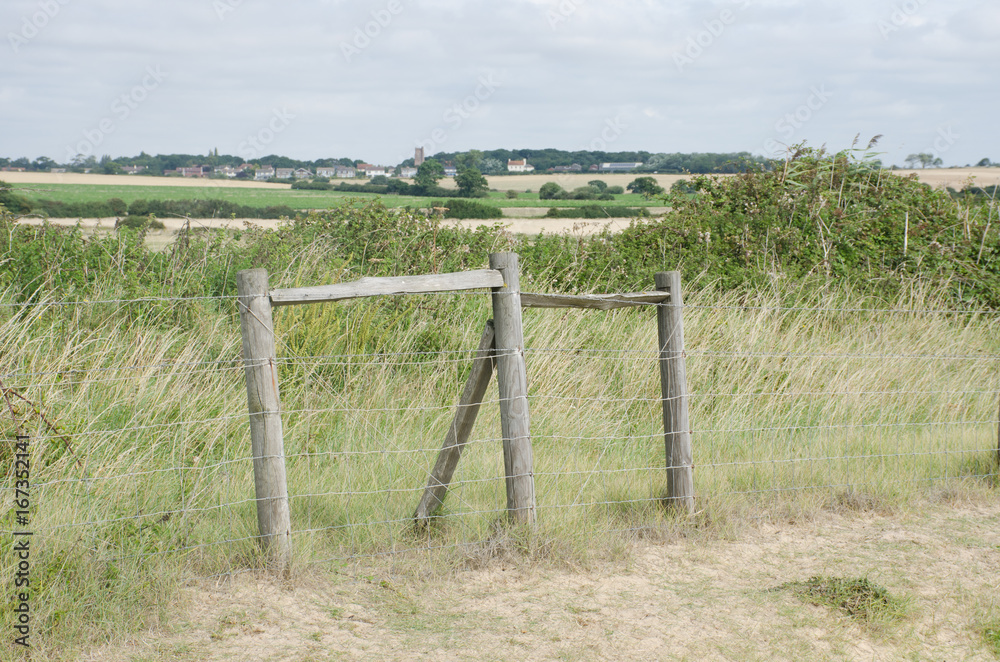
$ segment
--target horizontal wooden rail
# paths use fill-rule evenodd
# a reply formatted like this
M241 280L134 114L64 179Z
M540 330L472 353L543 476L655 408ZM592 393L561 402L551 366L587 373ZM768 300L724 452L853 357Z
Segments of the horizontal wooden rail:
M670 296L668 292L645 292L614 294L583 295L545 294L527 293L521 292L521 306L527 308L576 308L606 310L655 304L668 300Z
M272 306L327 302L379 295L410 294L501 287L505 284L499 271L488 269L473 271L439 274L393 277L367 277L356 281L323 286L273 290L270 294Z

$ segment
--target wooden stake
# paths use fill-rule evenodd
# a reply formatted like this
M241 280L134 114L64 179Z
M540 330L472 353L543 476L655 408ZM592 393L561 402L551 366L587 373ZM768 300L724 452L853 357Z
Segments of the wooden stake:
M508 515L516 522L534 524L536 520L536 505L529 417L519 281L518 258L517 253L495 253L489 255L489 266L503 274L504 286L493 288L492 298L496 338L496 359L506 479Z
M414 514L415 525L419 528L425 528L429 520L442 505L463 450L472 430L494 369L495 362L494 358L495 334L493 321L489 320L486 325L454 417L429 478L427 486Z
M290 570L291 556L290 515L283 444L282 428L271 304L268 295L268 275L265 269L241 270L237 275L237 285L253 457L254 478L260 541L272 567L287 576Z
M668 472L668 495L671 507L693 512L694 507L693 459L689 423L683 327L683 305L680 272L657 272L654 277L657 290L670 292L669 303L660 304L657 315L659 346L659 357L666 457Z

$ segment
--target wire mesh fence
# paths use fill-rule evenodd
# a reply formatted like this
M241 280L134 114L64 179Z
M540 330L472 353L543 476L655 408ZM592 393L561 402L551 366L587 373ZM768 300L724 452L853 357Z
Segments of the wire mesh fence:
M188 331L133 320L115 324L124 300L6 307L0 326L3 389L5 540L23 527L12 516L14 429L30 438L32 509L29 528L43 553L70 568L81 555L120 565L180 557L203 576L259 567L254 476L239 335L232 300L222 299ZM1000 366L997 313L721 304L697 300L684 309L697 509L721 505L759 514L786 499L805 499L814 503L899 497L933 485L955 481L996 481L998 378ZM293 546L297 560L314 563L479 545L493 536L506 508L503 450L496 386L491 386L444 503L428 531L416 530L411 519L449 426L489 308L484 295L468 293L416 303L434 308L425 323L406 322L407 333L373 353L359 339L374 316L390 312L364 303L344 307L336 344L318 345L304 340L328 328L328 313L278 315L276 330ZM525 311L524 330L539 528L546 535L588 540L663 527L666 468L654 305L618 311ZM446 320L440 309L461 306L468 316ZM437 325L451 325L451 343ZM10 574L10 554L0 561Z

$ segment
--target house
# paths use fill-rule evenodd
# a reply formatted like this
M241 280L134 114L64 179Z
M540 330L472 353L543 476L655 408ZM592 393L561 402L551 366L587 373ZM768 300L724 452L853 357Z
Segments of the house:
M337 166L335 169L335 176L338 178L354 178L357 176L357 172L354 167L344 166Z
M533 166L527 164L526 159L521 159L519 160L508 160L507 168L509 172L530 172L534 170Z
M275 172L275 178L280 179L290 179L294 177L294 168L277 168Z
M563 173L578 172L582 172L582 167L579 163L575 163L569 166L556 166L549 169L550 172Z
M443 169L445 177L457 177L457 168L453 166L445 166Z
M265 180L273 178L275 175L275 169L271 166L263 166L257 170L254 179L257 180Z
M234 178L238 172L237 169L230 166L224 166L222 167L216 167L213 172L213 175L218 176L225 176L230 178Z
M411 178L415 177L418 171L418 168L405 166L400 168L400 172L399 176L402 178Z
M197 177L203 177L210 173L212 169L210 166L192 166L190 167L180 167L173 170L164 170L163 174L168 176Z
M309 178L313 177L313 173L309 170L305 168L299 168L294 171L294 176L298 179Z
M146 170L146 166L138 165L132 166L126 166L122 167L122 172L129 175L133 175Z
M642 166L643 162L624 162L620 163L602 163L600 167L600 171L615 172L626 172Z
M362 163L357 165L357 170L367 177L384 176L387 174L385 166L378 166L366 163Z
M316 176L321 177L332 178L337 176L337 167L317 167Z

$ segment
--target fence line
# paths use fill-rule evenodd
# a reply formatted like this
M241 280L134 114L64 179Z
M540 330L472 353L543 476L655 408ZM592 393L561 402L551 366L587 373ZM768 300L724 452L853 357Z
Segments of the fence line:
M658 526L667 470L685 463L663 460L660 406L680 398L658 394L658 351L651 339L652 311L647 304L589 328L585 338L568 337L555 324L545 328L544 311L530 313L523 342L535 460L531 471L505 471L500 450L505 436L493 408L522 396L483 398L484 411L450 486L441 523L447 528L418 537L411 534L412 510L425 488L474 349L302 355L290 351L274 360L280 370L315 375L283 395L281 405L260 412L282 417L287 444L282 452L259 452L257 460L282 460L288 466L289 541L308 550L307 560L377 557L411 551L473 547L493 534L492 523L510 509L504 502L504 480L533 477L539 526L571 526L589 536ZM956 337L953 347L975 339L979 351L958 352L936 345L926 352L844 343L825 352L782 346L723 347L716 331L696 321L686 347L694 470L699 507L714 500L863 491L995 478L997 469L983 458L995 456L996 448L999 357L988 340ZM156 361L88 368L83 355L80 366L65 370L4 370L0 377L69 429L47 431L25 406L18 414L29 423L36 470L36 534L58 551L97 554L107 546L108 558L149 559L184 554L204 576L246 567L260 540L255 514L258 504L271 498L255 496L246 407L239 399L241 359ZM759 310L806 311L845 318L893 311L848 308L788 309L693 305L683 309L718 313ZM744 382L725 376L732 358L749 361ZM346 386L328 369L356 369L359 378ZM891 382L866 384L866 374L891 373ZM58 443L71 438L85 469ZM85 379L53 381L49 376L80 373ZM956 311L904 311L918 318ZM99 305L148 301L148 299L73 303ZM621 347L602 346L603 339L625 337ZM984 330L997 313L981 310ZM821 376L807 374L812 365L827 366ZM449 384L438 383L444 375L462 374ZM13 499L8 480L0 493ZM29 365L44 366L40 353ZM155 395L169 391L165 404Z

